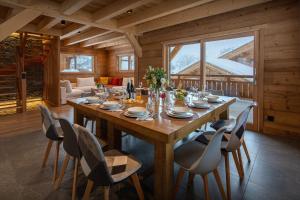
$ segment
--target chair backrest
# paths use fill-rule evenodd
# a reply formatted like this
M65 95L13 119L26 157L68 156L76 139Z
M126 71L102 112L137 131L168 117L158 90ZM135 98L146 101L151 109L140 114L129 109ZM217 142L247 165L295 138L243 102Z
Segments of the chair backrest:
M192 168L192 172L199 174L206 174L216 169L220 162L222 157L221 152L221 146L222 138L226 129L227 128L223 127L216 131L216 132L210 140L203 153L201 157L193 164Z
M58 140L58 134L55 126L55 122L51 115L50 111L49 110L46 106L42 105L37 106L39 107L41 113L42 121L42 131L49 139L54 140Z
M231 135L226 148L229 151L233 151L239 148L241 144L241 140L246 129L246 125L249 114L251 110L254 106L255 105L251 104L242 112L239 115L236 120L236 123L234 127L231 132Z
M78 141L81 153L80 164L81 162L82 169L85 175L89 179L93 181L95 185L102 186L108 186L112 184L113 180L107 166L103 152L100 145L97 140L96 137L85 128L81 126L77 125L74 125L78 132Z
M78 143L77 134L71 123L66 119L64 118L59 118L59 122L63 131L64 135L63 144L64 150L71 156L78 158L80 158L80 151Z

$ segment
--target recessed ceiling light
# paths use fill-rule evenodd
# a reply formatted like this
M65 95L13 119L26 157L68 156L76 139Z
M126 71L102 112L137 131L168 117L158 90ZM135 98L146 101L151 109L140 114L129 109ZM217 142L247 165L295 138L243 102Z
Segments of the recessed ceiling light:
M132 14L133 12L133 10L131 9L126 12L128 14Z
M82 32L80 31L76 32L79 34Z
M61 20L61 24L64 25L66 24L66 21L65 20Z

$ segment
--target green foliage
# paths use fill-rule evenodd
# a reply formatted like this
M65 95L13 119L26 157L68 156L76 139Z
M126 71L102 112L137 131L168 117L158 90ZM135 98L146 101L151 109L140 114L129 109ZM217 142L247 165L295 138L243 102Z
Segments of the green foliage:
M149 66L144 77L144 78L147 82L148 86L152 89L158 90L159 89L162 87L164 87L167 82L167 75L163 68L159 68L159 67L154 68L151 66Z

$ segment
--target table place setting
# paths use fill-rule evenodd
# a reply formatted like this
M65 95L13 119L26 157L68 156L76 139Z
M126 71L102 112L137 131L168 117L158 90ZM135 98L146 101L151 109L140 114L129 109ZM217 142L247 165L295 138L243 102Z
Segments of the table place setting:
M136 120L141 121L152 121L154 118L155 116L156 115L150 112L144 107L132 107L128 108L128 109L124 111L123 115L130 118L136 118Z
M212 106L206 101L200 100L195 100L191 101L188 105L189 107L199 109L208 109Z
M119 112L123 111L124 107L125 106L121 105L118 101L107 101L103 102L100 106L99 104L98 108L101 109L113 112Z
M176 106L172 108L165 111L168 116L175 118L183 119L192 117L195 114L187 107L180 106Z

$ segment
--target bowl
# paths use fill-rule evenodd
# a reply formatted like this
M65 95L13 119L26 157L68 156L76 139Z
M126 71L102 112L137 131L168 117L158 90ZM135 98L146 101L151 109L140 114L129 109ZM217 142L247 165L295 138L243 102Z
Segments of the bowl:
M210 102L214 102L218 101L219 97L220 96L214 95L210 95L206 96L206 97L209 103Z
M195 100L191 102L196 106L200 106L208 104L207 103L207 102L200 100Z
M89 103L98 103L99 102L99 98L97 97L86 97L86 101Z

